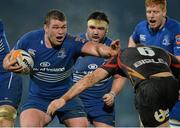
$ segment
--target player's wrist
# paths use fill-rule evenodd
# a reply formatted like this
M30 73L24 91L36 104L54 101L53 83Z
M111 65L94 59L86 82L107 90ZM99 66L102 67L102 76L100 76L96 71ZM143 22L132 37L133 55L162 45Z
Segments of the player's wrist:
M111 94L115 99L116 95L115 92L111 91L108 93Z

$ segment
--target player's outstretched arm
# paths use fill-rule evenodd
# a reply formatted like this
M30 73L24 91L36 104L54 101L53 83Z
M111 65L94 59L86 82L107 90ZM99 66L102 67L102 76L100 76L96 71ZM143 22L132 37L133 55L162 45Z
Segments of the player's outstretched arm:
M9 71L13 72L18 73L22 72L23 69L22 66L17 65L17 60L13 59L11 59L11 57L12 51L6 55L3 61L3 68Z
M52 115L53 115L56 110L64 106L66 103L68 101L82 92L86 89L90 87L99 81L105 78L108 74L109 73L105 70L101 68L97 68L94 72L85 76L85 77L80 80L69 89L68 92L67 92L60 98L52 101L49 105L47 110L47 114Z
M111 57L117 55L120 42L119 40L115 40L111 43L114 45L111 45L111 47L105 45L100 43L90 42L88 42L83 46L82 51L83 53L96 56L105 57Z

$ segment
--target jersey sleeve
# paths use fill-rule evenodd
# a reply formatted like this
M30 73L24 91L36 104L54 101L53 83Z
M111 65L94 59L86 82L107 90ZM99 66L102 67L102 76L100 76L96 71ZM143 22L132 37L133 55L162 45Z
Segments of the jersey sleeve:
M120 75L124 77L126 77L126 76L122 69L119 67L118 62L118 56L110 58L107 62L100 67L101 68L102 68L107 71L109 75L119 74Z
M77 57L82 56L84 56L84 54L82 54L81 50L85 43L89 41L85 39L84 39L79 36L75 36L74 39L74 47L76 54L75 54Z
M28 34L26 34L22 36L17 42L14 47L15 51L17 49L21 49L26 50L26 46L30 40L27 38L29 37Z
M131 36L131 37L136 44L140 43L139 38L139 33L138 32L139 28L139 24L137 25L136 26Z

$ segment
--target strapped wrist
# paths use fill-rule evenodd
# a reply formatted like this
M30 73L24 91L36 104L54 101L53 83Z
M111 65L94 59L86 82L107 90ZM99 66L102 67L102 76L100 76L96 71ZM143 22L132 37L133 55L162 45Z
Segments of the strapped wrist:
M111 94L115 99L116 95L113 91L112 91L110 91L109 94Z

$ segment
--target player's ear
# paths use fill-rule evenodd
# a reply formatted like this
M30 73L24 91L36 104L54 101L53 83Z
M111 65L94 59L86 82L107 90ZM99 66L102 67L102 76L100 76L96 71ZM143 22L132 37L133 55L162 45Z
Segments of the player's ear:
M48 27L45 23L43 27L45 31L46 33L48 28Z

